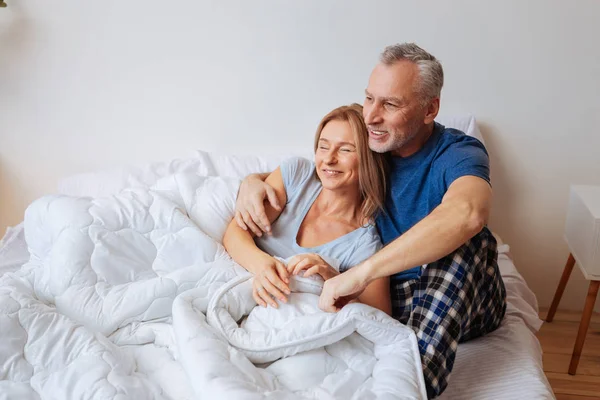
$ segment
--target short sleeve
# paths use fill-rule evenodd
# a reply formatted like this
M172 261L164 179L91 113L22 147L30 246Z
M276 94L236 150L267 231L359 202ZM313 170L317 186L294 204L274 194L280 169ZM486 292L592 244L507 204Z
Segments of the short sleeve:
M437 160L438 165L442 168L445 190L457 179L463 176L477 176L491 184L490 173L489 156L483 144L479 140L466 136L461 140L456 142L449 146Z
M312 177L315 169L314 164L310 161L301 157L293 157L283 162L280 166L283 181L286 192L288 204L298 191L306 182L306 181Z

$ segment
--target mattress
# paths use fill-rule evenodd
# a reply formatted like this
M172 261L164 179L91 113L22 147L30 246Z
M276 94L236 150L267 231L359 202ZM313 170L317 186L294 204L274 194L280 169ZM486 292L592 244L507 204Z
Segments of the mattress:
M508 298L507 314L500 328L487 336L459 345L455 364L448 388L440 398L444 400L459 399L555 399L551 388L543 372L541 348L535 334L543 322L537 316L537 300L516 268L510 256L509 247L502 243L499 247L499 266L506 286ZM169 343L158 342L142 346L132 346L139 372L145 373L162 387L168 397L181 399L192 398L192 392L182 368L169 354L167 350ZM16 270L30 258L23 234L23 225L9 228L4 238L0 242L0 275ZM160 332L162 323L156 323L152 329L156 332Z

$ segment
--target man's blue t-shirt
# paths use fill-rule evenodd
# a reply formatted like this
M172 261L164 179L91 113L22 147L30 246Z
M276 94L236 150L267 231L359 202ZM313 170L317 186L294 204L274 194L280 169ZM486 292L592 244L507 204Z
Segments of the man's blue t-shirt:
M440 124L435 123L432 135L418 152L408 157L390 157L389 189L386 197L385 212L378 216L376 223L382 241L385 246L407 231L433 211L441 203L442 199L452 182L461 176L472 175L490 182L489 158L484 145L477 139L466 135L459 130L447 128ZM417 278L420 274L420 265L392 276L393 280L405 280Z

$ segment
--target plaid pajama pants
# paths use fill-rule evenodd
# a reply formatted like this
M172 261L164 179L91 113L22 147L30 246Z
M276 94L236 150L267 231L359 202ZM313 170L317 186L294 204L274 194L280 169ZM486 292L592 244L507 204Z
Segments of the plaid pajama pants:
M429 399L436 397L445 390L454 362L458 343L484 335L498 328L506 312L506 292L497 264L497 242L488 228L484 228L481 232L451 254L422 268L418 278L405 281L391 281L391 297L394 318L412 328L416 334L421 355L424 376Z

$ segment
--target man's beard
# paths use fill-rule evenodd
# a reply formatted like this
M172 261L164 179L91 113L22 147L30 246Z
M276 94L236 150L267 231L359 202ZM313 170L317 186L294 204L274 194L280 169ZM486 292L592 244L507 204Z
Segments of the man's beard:
M388 140L386 143L376 144L376 148L370 146L371 150L379 153L383 153L395 151L399 150L414 139L418 134L421 127L421 123L414 123L413 125L409 126L404 130L405 134L401 135L397 134L392 134L392 131L388 131ZM369 126L369 130L379 131L378 127L374 126Z

